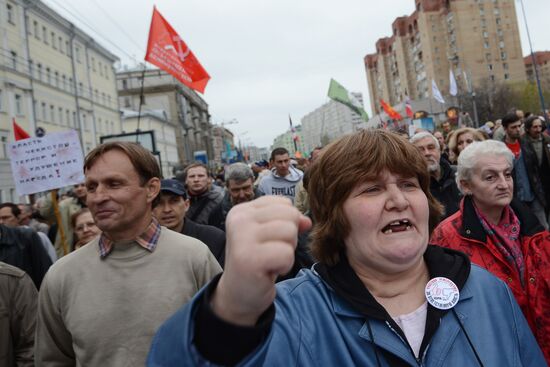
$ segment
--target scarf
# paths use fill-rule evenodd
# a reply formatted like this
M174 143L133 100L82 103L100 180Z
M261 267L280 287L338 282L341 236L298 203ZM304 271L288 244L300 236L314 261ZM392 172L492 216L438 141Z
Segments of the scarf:
M524 285L524 275L525 267L524 258L521 249L521 243L519 238L520 234L520 222L516 215L510 206L508 205L504 208L500 222L496 225L491 224L474 204L476 214L481 223L483 228L487 235L508 262L518 270L522 286Z

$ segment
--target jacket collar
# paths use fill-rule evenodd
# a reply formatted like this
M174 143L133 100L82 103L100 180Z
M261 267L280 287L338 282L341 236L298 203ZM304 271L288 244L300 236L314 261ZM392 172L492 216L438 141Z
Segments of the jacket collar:
M485 243L488 240L486 234L476 213L472 199L470 196L466 196L461 203L462 207L462 221L461 236ZM522 236L532 236L540 232L544 231L544 229L535 216L517 199L513 199L510 205L520 222L520 232Z

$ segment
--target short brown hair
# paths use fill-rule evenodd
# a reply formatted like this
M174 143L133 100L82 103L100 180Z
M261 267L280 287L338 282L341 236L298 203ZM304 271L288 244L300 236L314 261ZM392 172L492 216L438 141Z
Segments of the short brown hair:
M316 259L329 265L333 265L339 261L339 253L344 246L343 240L349 234L350 224L344 214L343 205L354 188L359 184L368 180L377 178L380 173L385 170L405 176L416 177L422 190L427 197L430 211L429 220L429 229L430 233L438 223L443 210L442 206L430 193L430 177L426 163L419 150L401 136L381 130L364 130L357 133L345 136L326 147L323 154L310 166L308 191L311 211L313 216L314 226L312 233L312 253Z
M186 180L187 176L189 170L193 168L200 167L204 168L206 172L206 175L209 176L209 172L208 168L204 163L200 162L194 162L185 167L184 172L185 177L184 181Z
M86 157L84 163L84 171L90 169L102 155L112 150L119 150L127 156L138 174L142 186L146 184L150 179L155 178L162 179L161 171L157 161L153 154L138 143L132 142L116 141L99 145L90 152ZM153 208L157 205L159 200L159 196L158 194L153 203Z

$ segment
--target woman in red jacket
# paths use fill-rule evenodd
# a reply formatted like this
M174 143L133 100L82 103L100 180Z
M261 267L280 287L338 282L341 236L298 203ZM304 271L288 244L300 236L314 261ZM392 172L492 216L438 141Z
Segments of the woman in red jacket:
M523 312L548 362L550 363L550 232L544 230L534 215L518 201L513 199L513 183L512 175L514 156L504 143L493 140L473 143L463 150L458 159L456 182L465 196L461 203L459 211L439 224L432 234L431 243L465 252L470 256L472 262L488 270L508 284Z

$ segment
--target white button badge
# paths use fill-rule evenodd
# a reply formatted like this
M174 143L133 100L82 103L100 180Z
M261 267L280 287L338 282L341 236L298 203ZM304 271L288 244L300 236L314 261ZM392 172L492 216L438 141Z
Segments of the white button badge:
M449 279L444 277L437 277L430 280L425 287L425 295L429 304L438 309L445 310L450 309L458 303L459 297L459 290L455 283Z

